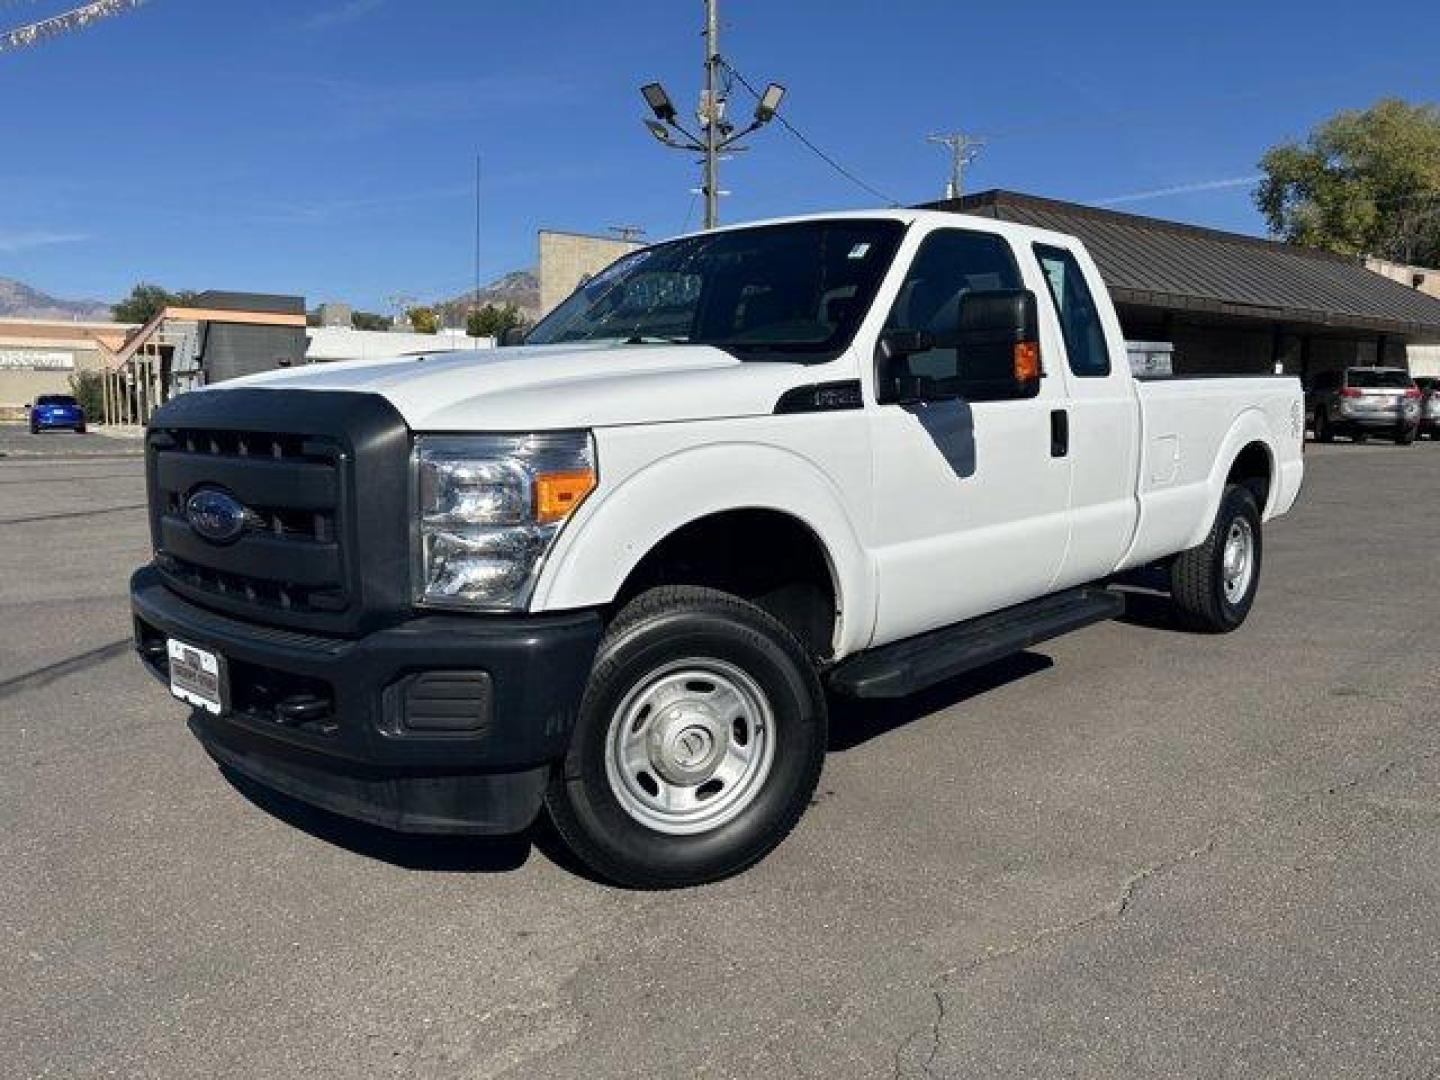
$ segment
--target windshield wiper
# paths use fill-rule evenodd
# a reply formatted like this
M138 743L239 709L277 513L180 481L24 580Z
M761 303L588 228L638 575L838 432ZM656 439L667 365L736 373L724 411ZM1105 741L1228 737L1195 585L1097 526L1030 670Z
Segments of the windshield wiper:
M658 335L640 335L636 334L624 340L623 344L630 345L661 344L686 344L690 342L688 337Z

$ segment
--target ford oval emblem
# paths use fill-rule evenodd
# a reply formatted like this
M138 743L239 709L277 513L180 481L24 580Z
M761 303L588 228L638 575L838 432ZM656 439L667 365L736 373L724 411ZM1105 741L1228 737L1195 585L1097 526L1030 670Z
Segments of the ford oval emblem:
M186 501L185 516L192 529L204 539L217 543L224 543L236 540L244 530L246 519L246 508L228 492L218 487L201 487L192 492Z

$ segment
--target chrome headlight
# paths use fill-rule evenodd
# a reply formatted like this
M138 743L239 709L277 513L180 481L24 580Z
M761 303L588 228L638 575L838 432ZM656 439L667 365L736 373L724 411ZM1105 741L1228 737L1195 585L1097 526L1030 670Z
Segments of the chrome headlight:
M517 610L528 604L539 570L563 523L597 484L592 440L586 431L527 435L423 436L416 439L414 455L414 502L416 514L413 580L414 600L420 605L488 610Z

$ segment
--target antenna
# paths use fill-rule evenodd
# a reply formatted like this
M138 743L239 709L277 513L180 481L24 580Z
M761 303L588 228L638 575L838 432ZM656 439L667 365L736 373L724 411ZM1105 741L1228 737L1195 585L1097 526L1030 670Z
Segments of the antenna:
M479 311L479 300L481 285L481 155L477 152L475 160L475 224L474 247L474 273L473 292L465 315L468 333L470 313ZM473 338L475 348L479 349L479 335Z

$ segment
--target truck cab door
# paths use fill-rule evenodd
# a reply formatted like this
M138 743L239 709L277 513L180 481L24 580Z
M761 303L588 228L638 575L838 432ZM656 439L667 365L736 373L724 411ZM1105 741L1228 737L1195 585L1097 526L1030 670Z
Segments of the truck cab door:
M1083 248L1036 243L1032 250L1045 284L1041 297L1042 319L1054 323L1062 348L1050 350L1050 373L1067 386L1067 451L1072 467L1070 514L1072 525L1068 549L1055 588L1090 582L1112 573L1128 549L1138 520L1137 485L1140 426L1139 405L1118 320L1095 266Z
M879 645L1048 593L1061 566L1068 540L1069 456L1054 453L1052 414L1065 406L1063 378L1039 378L1023 393L975 365L958 345L960 310L966 294L1037 287L1038 281L1026 282L1010 241L998 233L941 227L906 242L913 255L886 319L885 334L911 335L934 346L908 354L905 363L909 385L928 389L901 402L880 383L886 377L877 369L872 386L873 523L878 598L874 643Z

